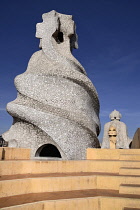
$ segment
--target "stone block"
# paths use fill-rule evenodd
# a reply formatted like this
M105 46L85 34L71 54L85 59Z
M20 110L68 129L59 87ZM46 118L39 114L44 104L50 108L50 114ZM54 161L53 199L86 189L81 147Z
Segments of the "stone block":
M119 193L122 194L127 194L140 195L140 185L136 185L126 184L127 185L123 184L121 186L120 184Z
M32 150L25 148L16 148L4 147L0 147L0 160L23 160L21 159L26 160L30 159L30 151Z

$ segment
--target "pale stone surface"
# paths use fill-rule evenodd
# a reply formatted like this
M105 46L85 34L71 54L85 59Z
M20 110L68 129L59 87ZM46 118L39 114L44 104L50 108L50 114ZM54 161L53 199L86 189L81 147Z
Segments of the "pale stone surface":
M73 48L78 48L77 37L75 30L75 25L71 15L64 15L51 10L51 12L43 14L43 22L37 24L36 37L40 39L40 46L41 50L33 54L28 64L26 72L20 75L15 78L15 85L18 92L18 97L7 105L7 111L14 119L13 125L11 126L10 130L3 134L3 138L7 141L9 141L9 145L16 145L19 147L31 148L32 153L32 157L34 157L39 147L46 144L52 144L58 149L63 159L85 159L86 148L91 147L99 147L99 142L97 138L100 129L99 114L99 102L96 90L92 83L88 78L84 69L80 63L74 58L71 52Z
M115 149L116 148L116 144L117 138L116 139L117 135L116 128L114 126L110 126L108 133L109 137L110 145L110 149Z
M88 148L87 151L87 159L90 160L100 160L109 160L107 161L116 160L128 160L126 159L133 160L134 158L132 157L135 157L135 160L140 160L140 149L113 149L115 150L108 149L92 148ZM126 167L139 168L139 163L135 163L129 162L126 164L121 163L121 167ZM107 168L111 166L107 165L107 166L106 171L111 172L112 168L111 169ZM118 173L118 170L117 172L114 173ZM104 165L101 166L104 167ZM105 165L107 164L106 162Z
M110 143L109 130L110 127L114 127L116 131L116 143L115 148L118 149L123 148L127 148L128 150L129 146L129 145L131 141L131 139L129 139L127 132L127 128L125 124L126 123L120 122L121 117L122 117L120 113L118 111L114 110L110 115L111 122L106 123L104 127L104 133L103 140L101 148L110 148Z
M131 144L131 148L134 149L139 149L140 147L140 128L138 128L135 133Z
M24 148L16 148L4 147L0 147L0 160L19 160L23 159L21 160L26 160L30 159L30 149Z

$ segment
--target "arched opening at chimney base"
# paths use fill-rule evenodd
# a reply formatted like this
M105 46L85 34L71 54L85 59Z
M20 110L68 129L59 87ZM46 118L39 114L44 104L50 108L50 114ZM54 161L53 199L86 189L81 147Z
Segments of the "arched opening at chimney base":
M40 146L36 152L35 156L38 157L54 157L61 158L61 155L59 151L56 146L55 146L51 144L44 144L46 145L42 145L41 148Z

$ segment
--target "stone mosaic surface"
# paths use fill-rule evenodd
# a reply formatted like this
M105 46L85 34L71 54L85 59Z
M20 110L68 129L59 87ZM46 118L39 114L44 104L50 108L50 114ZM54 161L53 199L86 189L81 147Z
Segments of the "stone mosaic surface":
M99 147L99 142L97 137L100 129L99 114L99 102L97 93L95 88L91 81L89 80L83 67L72 55L72 49L78 47L76 30L75 24L71 15L66 15L51 11L51 12L43 14L43 22L36 25L36 37L40 39L40 50L34 53L29 61L27 69L23 74L19 75L15 78L15 84L18 94L15 100L7 104L7 110L14 120L10 130L3 134L4 139L9 142L9 146L32 148L32 157L34 157L37 151L41 146L49 143L57 147L63 159L85 159L86 148L91 147Z
M120 120L122 116L117 110L114 110L110 115L110 119L111 121L105 124L104 129L104 133L103 140L101 148L110 148L109 131L109 129L111 126L115 128L116 130L117 136L115 137L116 139L116 149L121 149L126 148L124 149L129 149L130 142L133 141L128 137L127 128L127 127L125 123L121 122L120 121Z

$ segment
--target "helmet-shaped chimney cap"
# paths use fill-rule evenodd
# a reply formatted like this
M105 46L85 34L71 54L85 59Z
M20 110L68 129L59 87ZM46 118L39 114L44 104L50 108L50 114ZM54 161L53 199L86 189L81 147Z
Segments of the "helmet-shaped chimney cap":
M116 110L115 110L111 112L109 116L111 120L111 121L117 119L115 120L120 120L122 116L120 112Z

